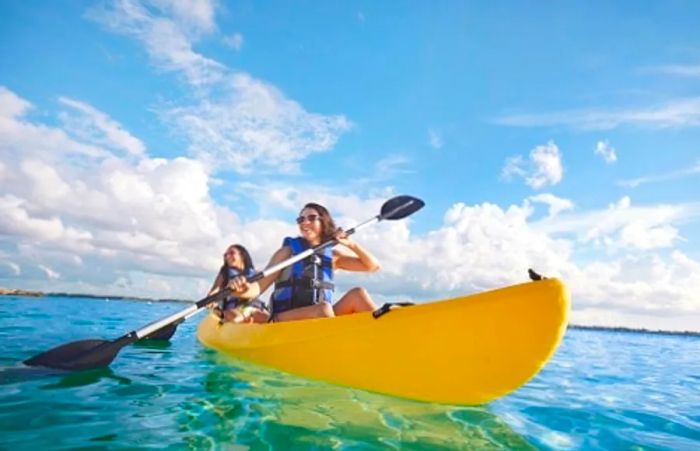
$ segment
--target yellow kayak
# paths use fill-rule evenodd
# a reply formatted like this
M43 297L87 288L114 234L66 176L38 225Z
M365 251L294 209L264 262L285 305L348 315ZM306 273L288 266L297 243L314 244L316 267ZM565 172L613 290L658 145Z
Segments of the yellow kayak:
M329 318L267 324L219 324L219 319L211 313L199 325L197 335L202 344L237 358L308 378L395 396L423 401L463 405L483 404L512 392L534 377L553 355L566 330L570 295L559 279L546 279L468 296L394 309L375 320L370 312Z

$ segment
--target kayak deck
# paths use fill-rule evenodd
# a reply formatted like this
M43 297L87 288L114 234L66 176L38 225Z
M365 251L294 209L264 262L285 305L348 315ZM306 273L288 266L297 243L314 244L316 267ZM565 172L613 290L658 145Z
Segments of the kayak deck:
M220 324L217 316L209 315L200 322L197 335L204 345L241 359L309 378L385 394L425 401L464 405L483 404L511 392L526 383L542 368L554 353L566 330L569 307L569 296L565 286L557 279L548 279L452 299L396 309L374 320L370 312L345 316L268 324Z

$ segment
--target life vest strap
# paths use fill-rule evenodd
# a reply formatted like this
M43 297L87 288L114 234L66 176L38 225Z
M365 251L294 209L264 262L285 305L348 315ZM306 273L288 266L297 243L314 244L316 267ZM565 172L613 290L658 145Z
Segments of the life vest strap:
M276 283L276 288L293 287L299 289L325 289L334 290L335 285L331 282L314 279L310 277L304 277L300 278L280 281Z

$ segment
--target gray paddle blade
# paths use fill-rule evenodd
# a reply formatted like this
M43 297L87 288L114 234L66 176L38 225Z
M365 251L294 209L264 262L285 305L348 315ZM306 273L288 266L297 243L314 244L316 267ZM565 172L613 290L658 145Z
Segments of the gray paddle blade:
M129 341L121 339L113 341L94 339L89 339L69 343L56 347L24 361L24 364L30 366L39 366L56 369L67 370L81 370L105 367L109 365L116 356L120 349L134 340Z
M178 324L171 324L158 330L143 338L143 340L169 340L173 335L176 330Z
M396 220L404 218L414 213L422 208L425 204L422 200L408 195L400 195L389 200L384 203L381 209L380 215L381 219L390 220Z

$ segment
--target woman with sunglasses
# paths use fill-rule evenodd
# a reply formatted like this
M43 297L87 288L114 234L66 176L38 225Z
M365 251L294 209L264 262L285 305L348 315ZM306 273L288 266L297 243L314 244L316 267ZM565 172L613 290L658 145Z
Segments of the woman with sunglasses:
M276 321L287 321L318 317L327 317L375 310L376 306L365 289L358 287L351 289L333 304L334 270L342 270L362 272L373 272L379 270L379 263L368 251L358 244L350 240L342 229L337 228L327 208L315 203L307 203L296 220L300 235L295 238L285 238L281 248L274 253L269 263L268 268L310 248L330 240L336 240L344 249L328 247L319 255L315 254L288 268L269 275L257 282L250 284L242 276L234 279L232 286L237 295L243 298L255 298L265 291L274 282L275 288L271 297L272 319Z
M233 244L228 247L223 256L223 263L211 288L208 295L212 295L218 292L225 287L234 279L240 276L247 277L253 275L255 272L252 260L246 248L239 244ZM214 307L215 313L221 317L222 321L243 322L267 322L269 315L267 308L264 303L257 299L251 301L247 301L235 296L229 296L220 306Z

